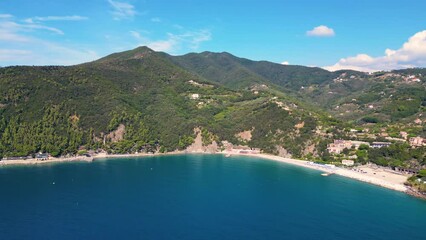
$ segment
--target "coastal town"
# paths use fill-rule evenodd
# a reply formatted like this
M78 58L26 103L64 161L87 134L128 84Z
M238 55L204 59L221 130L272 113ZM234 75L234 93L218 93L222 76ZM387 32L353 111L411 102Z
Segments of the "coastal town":
M352 140L345 140L337 139L339 140L334 140L334 142L327 145L327 149L329 153L337 155L344 153L345 150L349 151L350 149L359 150L361 146L369 148L376 148L389 147L393 142L368 142ZM412 137L408 139L407 143L413 148L426 146L426 139L418 136L416 137ZM355 163L355 161L350 159L357 159L357 155L351 155L345 154L343 155L349 159L342 160L342 164L348 166L353 166ZM406 134L405 132L401 132L402 135ZM399 141L403 142L406 141L402 139ZM396 139L391 139L394 140Z

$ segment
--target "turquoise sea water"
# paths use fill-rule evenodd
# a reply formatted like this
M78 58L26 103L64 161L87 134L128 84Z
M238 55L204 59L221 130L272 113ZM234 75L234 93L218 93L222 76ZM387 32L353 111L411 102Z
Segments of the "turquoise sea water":
M426 202L404 194L337 176L322 177L319 172L273 161L246 157L236 157L226 158L221 155L182 155L127 159L98 160L92 163L66 163L37 166L0 167L0 239L426 239Z

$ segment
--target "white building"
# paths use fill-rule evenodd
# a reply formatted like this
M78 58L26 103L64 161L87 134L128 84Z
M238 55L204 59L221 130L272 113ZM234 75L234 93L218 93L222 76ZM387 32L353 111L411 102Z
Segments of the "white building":
M334 143L330 144L328 144L327 149L330 153L340 154L345 148L350 149L353 147L356 149L358 149L361 144L370 145L368 142L357 141L345 140L334 140Z
M342 160L342 164L346 166L353 166L354 165L354 161L352 160Z
M190 98L194 100L197 99L201 98L200 97L200 95L196 93L195 94L191 94Z
M410 145L414 147L418 147L425 146L426 144L426 139L425 139L421 137L413 137L408 141L410 141Z

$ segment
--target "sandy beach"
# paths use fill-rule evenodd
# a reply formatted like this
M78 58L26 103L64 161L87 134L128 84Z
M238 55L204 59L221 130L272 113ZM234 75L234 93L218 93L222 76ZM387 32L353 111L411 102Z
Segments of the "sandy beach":
M250 154L252 155L240 154L243 155L257 157L268 159L290 164L334 174L354 179L376 185L397 191L406 192L407 188L404 184L409 176L389 171L379 168L374 168L370 166L366 165L361 166L353 169L348 169L337 167L332 168L327 166L312 163L308 161L285 158L273 155L263 154Z
M148 153L126 154L112 154L100 153L96 155L89 157L84 156L68 157L58 157L60 158L51 157L47 160L25 159L27 160L4 160L0 161L0 166L26 165L40 165L52 163L69 162L79 162L77 161L90 162L94 161L97 159L125 158L127 157L129 158L140 157L155 156L166 155L187 154L183 151L173 151L175 152L159 153L154 153L156 154Z
M255 157L277 161L302 167L318 170L326 173L335 174L365 182L398 191L405 192L408 190L404 183L409 176L401 174L380 168L375 168L371 166L365 165L350 169L337 167L333 167L317 164L307 161L287 158L266 154L244 154L233 152L232 153L225 151L223 152L218 152L215 154L236 155ZM112 155L104 153L98 154L92 157L86 157L56 158L50 158L49 160L41 161L33 159L23 160L12 160L0 161L0 166L15 165L35 165L53 163L77 161L83 161L90 162L99 159L118 158L156 156L165 155L190 154L211 154L213 153L190 151L192 152L182 151L174 151L174 152L150 154L145 153L131 154L116 154Z
M0 166L24 165L36 165L53 163L68 162L82 161L89 162L93 161L93 157L86 157L80 156L78 157L71 157L65 158L67 157L56 158L52 157L47 160L42 160L44 161L34 159L18 160L4 160L0 161Z

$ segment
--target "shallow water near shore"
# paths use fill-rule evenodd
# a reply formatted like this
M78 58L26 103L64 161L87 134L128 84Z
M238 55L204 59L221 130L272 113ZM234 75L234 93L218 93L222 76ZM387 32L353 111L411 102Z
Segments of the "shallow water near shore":
M426 222L426 201L414 198L405 194L334 175L323 177L320 172L274 161L251 157L237 156L227 158L222 155L175 155L149 157L100 160L91 163L75 162L37 166L21 166L0 168L0 239L115 239L119 238L166 239L376 239L423 239Z

